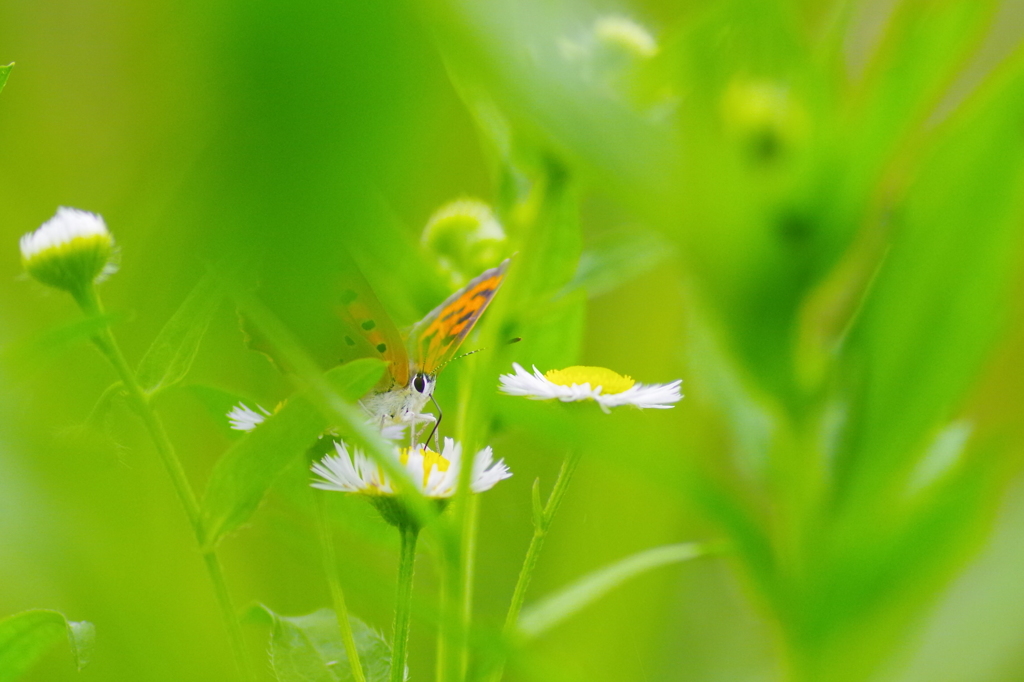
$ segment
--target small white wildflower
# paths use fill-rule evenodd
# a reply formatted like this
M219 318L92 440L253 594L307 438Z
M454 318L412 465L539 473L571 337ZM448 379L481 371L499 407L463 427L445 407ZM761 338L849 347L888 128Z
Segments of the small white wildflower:
M272 414L261 406L257 404L258 411L252 409L243 403L240 403L228 412L227 417L230 423L232 429L246 432L251 431L267 419Z
M396 494L395 487L380 466L359 450L350 451L344 443L335 442L336 455L329 455L312 465L312 472L318 476L311 485L320 489L380 496L392 496ZM451 498L457 489L462 460L462 445L446 437L441 453L436 453L422 445L413 448L393 449L392 454L406 470L423 495L435 499ZM487 447L476 454L469 488L476 494L490 489L498 482L512 475L502 459L495 463L491 448Z
M31 276L44 284L75 293L80 292L93 282L97 282L116 271L114 241L103 220L99 215L76 209L61 206L53 217L33 232L23 235L19 242L23 266Z
M517 363L513 363L514 374L505 374L500 377L500 390L508 395L521 396L536 400L559 400L563 402L595 401L606 414L613 407L631 405L638 408L669 409L683 397L680 391L681 379L665 384L637 384L632 378L601 367L574 366L559 370L550 370L543 375L534 365L532 374Z

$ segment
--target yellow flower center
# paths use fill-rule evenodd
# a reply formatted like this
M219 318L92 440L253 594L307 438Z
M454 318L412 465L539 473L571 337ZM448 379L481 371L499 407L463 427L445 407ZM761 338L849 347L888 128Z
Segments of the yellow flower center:
M560 370L550 370L545 373L545 377L554 384L565 386L588 384L592 387L601 386L603 394L612 394L621 393L632 387L636 382L628 375L621 375L607 368L584 366L573 366Z
M439 454L427 448L422 449L423 459L423 485L426 486L431 472L435 466L441 472L446 472L449 468L450 462ZM400 454L400 461L403 466L407 465L411 448L406 447L401 449Z

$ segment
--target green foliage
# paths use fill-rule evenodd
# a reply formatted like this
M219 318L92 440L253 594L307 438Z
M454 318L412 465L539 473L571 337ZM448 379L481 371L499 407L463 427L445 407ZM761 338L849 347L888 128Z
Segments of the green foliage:
M20 679L35 663L59 641L66 639L71 649L77 667L80 671L90 660L95 638L95 627L87 621L68 621L60 612L40 609L22 612L0 620L0 681L11 682Z
M621 584L650 570L663 566L686 561L706 555L708 547L690 543L648 549L586 575L558 591L525 608L519 620L519 630L528 637L538 637L559 623L577 613Z
M508 115L514 158L517 133L533 148L557 149L570 173L584 173L601 192L616 196L675 242L692 285L694 357L713 359L705 371L741 456L730 466L695 460L681 489L732 539L750 577L786 635L795 678L864 679L889 655L927 592L908 587L914 576L933 589L955 569L990 512L994 481L992 462L968 445L927 492L913 486L928 446L962 407L998 332L1020 250L1020 149L1024 69L1016 54L984 72L974 63L996 17L996 3L900 2L887 17L857 2L817 14L798 3L738 0L712 4L683 18L663 43L663 54L640 68L629 91L574 69L569 58L554 52L581 18L531 2L529 8L492 2L485 13L454 1L438 12L440 24L460 28L445 35L447 52L474 101L487 98ZM637 104L660 90L667 103L657 115ZM516 58L525 40L534 59ZM515 31L523 20L533 28L528 37Z
M673 255L673 244L656 233L644 231L629 231L605 235L580 254L577 271L566 289L570 291L576 288L583 288L590 298L611 292L628 282L644 274Z
M163 6L113 10L72 32L15 12L3 26L34 59L40 80L0 113L26 127L2 151L7 192L0 208L10 247L53 201L81 201L132 228L114 236L131 256L104 290L114 309L138 311L116 331L138 375L181 455L181 478L208 481L200 513L206 551L267 507L225 558L227 592L300 610L325 598L309 527L308 455L326 429L342 434L400 482L409 478L356 403L385 371L378 361L359 360L325 372L343 354L337 283L355 262L400 327L414 322L492 260L511 256L508 278L462 350L487 349L446 367L437 380L442 430L472 451L490 444L516 475L477 501L464 490L443 512L415 492L395 503L424 527L410 648L411 677L459 682L507 665L507 680L791 679L797 682L928 681L902 669L925 626L971 680L1021 677L1019 645L973 646L957 635L960 613L1020 602L1021 553L999 555L981 578L962 575L999 521L1007 538L1020 536L1020 486L1021 402L1020 227L1024 222L1024 24L1017 4L985 0L738 0L602 4L452 0L365 7L350 3ZM121 318L94 317L55 327L61 309L16 286L1 288L3 364L0 398L1 534L17 561L1 562L6 593L40 600L53 589L91 595L89 617L123 633L104 679L228 680L227 645L194 610L211 586L184 567L196 548L152 520L149 470L131 459L144 441L119 428L120 453L52 435L80 422L111 377L94 375L79 344ZM590 405L542 404L496 394L495 383L513 361L545 370L578 363L608 366L647 382L684 378L687 398L672 410L601 414ZM346 600L376 623L388 622L395 535L362 499L326 494ZM286 619L260 607L278 680L351 679L331 611ZM227 433L223 413L241 395L285 395L293 396L252 434ZM556 522L532 481L550 480L568 449L582 462ZM499 239L482 213L421 229L440 206L468 193L491 207L507 238ZM354 621L371 680L386 677L388 653L382 637ZM172 33L127 70L116 60L173 13ZM1003 643L1022 641L1024 621L1007 606L985 626ZM522 602L549 593L521 613L522 640L496 633L512 593ZM721 540L730 561L703 562L677 576L653 568L686 560ZM248 352L221 300L225 293L242 312L250 346L271 356L282 373ZM514 591L533 517L545 543L530 544L530 587ZM97 421L126 390L117 383L103 394L89 421ZM234 262L195 285L191 265ZM149 628L136 627L139 612L162 614ZM38 83L58 83L62 107ZM125 571L123 557L137 554L142 570ZM931 616L955 579L958 594ZM653 546L592 573L590 567ZM666 544L708 536L709 545ZM185 300L170 321L156 317Z
M291 399L264 422L233 445L219 460L212 474L202 503L201 518L205 546L212 547L226 534L247 521L273 483L295 458L300 457L332 426L332 420L312 403L307 396L300 395ZM368 358L350 362L326 373L325 380L340 400L355 401L373 387L383 374L385 365L382 361Z
M139 363L136 374L139 384L147 394L153 394L175 385L184 379L194 360L211 319L216 312L223 299L223 294L214 277L207 275L196 286L182 304L161 330Z
M271 668L278 682L347 682L355 679L339 631L338 623L334 610L324 608L305 615L289 617L278 615L263 604L250 609L249 619L266 624L271 628L269 653ZM389 679L391 648L382 635L351 615L349 619L367 682L383 682Z
M14 65L13 63L4 66L0 66L0 91L2 91L9 77L11 71Z
M4 353L12 364L22 370L39 367L50 362L73 347L87 341L108 326L124 320L126 315L116 313L104 313L106 314L88 316L58 325L21 344L14 344L4 349Z

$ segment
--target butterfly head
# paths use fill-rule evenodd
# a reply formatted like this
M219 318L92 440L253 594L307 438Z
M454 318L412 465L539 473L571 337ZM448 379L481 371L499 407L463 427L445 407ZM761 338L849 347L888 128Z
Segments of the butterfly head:
M424 372L417 372L413 377L410 383L411 387L415 392L427 397L431 397L435 388L436 380L435 376Z

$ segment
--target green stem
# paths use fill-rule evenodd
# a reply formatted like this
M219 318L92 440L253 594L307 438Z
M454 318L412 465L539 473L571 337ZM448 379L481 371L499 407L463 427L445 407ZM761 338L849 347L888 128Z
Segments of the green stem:
M109 326L105 326L93 339L100 350L116 370L147 430L170 478L198 542L202 546L202 529L200 519L200 506L179 459L162 423L150 404L149 398L138 382L117 343ZM244 679L255 681L255 672L246 654L242 631L225 582L222 567L216 554L211 550L202 552L204 561L225 620L237 666ZM102 315L103 307L95 289L92 285L74 296L87 315Z
M460 682L465 679L469 658L468 634L471 621L478 502L471 490L472 474L476 453L474 435L468 426L472 422L469 405L473 402L466 397L471 394L472 377L460 386L461 401L456 418L456 431L462 444L463 459L452 510L452 526L457 532L455 542L442 548L442 569L437 657L437 682Z
M415 551L419 528L412 525L405 525L400 528L401 540L401 547L397 590L390 681L395 682L404 682L410 624Z
M203 558L228 630L230 644L240 673L244 679L255 682L256 675L245 649L244 639L240 623L224 578L222 566L215 552L211 550L203 552Z
M435 661L435 678L437 682L446 682L448 673L449 641L451 637L451 621L450 606L452 599L452 587L450 583L453 575L457 577L457 572L452 570L449 565L453 558L443 546L439 555L441 567L439 586L439 615L437 641Z
M455 663L458 667L456 681L465 679L469 663L469 630L472 619L473 588L475 575L475 555L478 525L479 499L477 495L469 494L465 500L466 507L462 530L461 558L462 562L461 609L459 615L458 648L459 656Z
M326 505L322 494L314 492L317 521L321 545L324 568L329 584L339 630L353 675L357 682L365 682L365 677L353 635L344 594L339 578L333 540L326 512Z
M580 451L571 451L563 463L553 489L543 509L539 509L539 493L534 489L534 531L514 590L513 595L505 621L503 632L507 640L511 640L515 635L519 616L524 605L527 592L550 526L560 505L581 457ZM498 682L502 678L504 671L504 656L497 663L494 674L490 678L492 682Z

